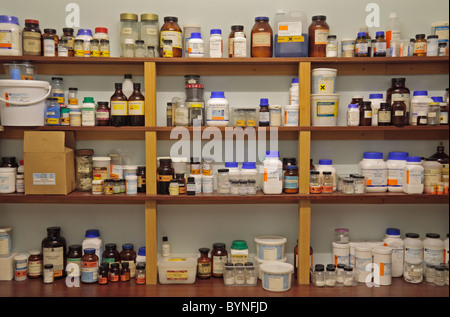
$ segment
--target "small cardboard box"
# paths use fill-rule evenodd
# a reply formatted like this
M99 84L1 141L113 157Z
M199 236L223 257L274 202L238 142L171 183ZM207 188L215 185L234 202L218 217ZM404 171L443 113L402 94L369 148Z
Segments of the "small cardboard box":
M25 131L24 136L24 154L25 194L43 194L66 195L73 191L76 187L74 154L75 144L75 137L73 132L55 131Z

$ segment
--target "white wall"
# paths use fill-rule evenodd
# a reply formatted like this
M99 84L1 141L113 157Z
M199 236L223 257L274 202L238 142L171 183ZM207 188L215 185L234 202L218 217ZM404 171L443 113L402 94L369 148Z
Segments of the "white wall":
M332 33L340 38L355 37L367 14L365 8L369 1L349 0L323 0L304 2L285 0L208 1L204 0L152 2L142 0L125 2L116 0L104 1L78 0L82 28L108 27L110 34L112 56L119 56L118 40L119 14L125 12L158 14L162 26L164 16L178 16L180 26L191 23L201 23L203 38L208 38L210 28L221 28L226 39L232 24L243 24L248 35L256 16L267 15L272 21L277 9L306 11L309 22L312 15L325 14ZM229 248L233 239L244 239L249 243L250 252L255 253L254 237L263 234L278 234L288 237L287 251L291 262L297 235L297 205L200 205L173 206L165 205L158 208L158 241L164 235L168 235L174 252L196 252L201 247L212 247L213 242L225 242ZM20 252L40 247L40 242L46 235L46 227L60 225L68 244L81 243L85 229L98 227L105 243L114 242L118 244L133 242L136 249L144 244L144 207L140 205L62 205L0 204L0 224L13 226L13 251ZM387 227L399 227L403 233L414 231L424 236L426 232L436 232L444 236L448 231L448 205L312 205L311 243L314 250L316 263L327 263L331 261L331 243L334 227L349 227L352 240L381 240ZM340 173L354 172L364 150L378 150L387 153L393 150L406 150L414 155L429 156L434 153L438 141L312 141L311 156L316 164L319 158L331 158ZM258 106L259 98L268 97L271 103L285 104L288 99L290 76L258 77L231 77L205 76L201 78L205 86L205 98L214 90L224 90L231 105ZM416 33L430 33L431 22L448 20L449 1L443 0L419 1L399 0L395 1L381 0L376 2L380 8L381 27L370 29L372 36L379 30L386 30L389 12L394 11L399 13L404 38L414 37ZM61 33L67 13L64 8L70 1L43 0L39 1L16 0L3 3L0 13L18 16L22 27L26 18L39 19L41 29L52 27ZM343 77L338 76L336 90L342 96L338 122L342 125L346 104L354 93L362 94L367 98L369 93L386 91L390 84L390 76L353 76ZM66 87L79 87L79 98L92 95L97 101L110 99L115 82L122 82L121 76L105 77L64 76ZM77 148L93 147L98 155L105 155L118 148L129 151L132 155L130 163L141 164L145 161L144 141L107 141L78 141ZM183 97L183 77L159 77L157 83L158 124L164 124L164 105L174 96ZM428 89L431 95L442 95L449 82L447 75L432 76L407 76L407 85L411 90ZM13 155L21 159L23 142L19 140L0 140L0 156ZM297 142L280 141L281 156L297 156ZM171 143L167 141L158 141L158 156L168 155ZM50 76L39 76L39 79L50 80ZM449 143L445 140L446 152L449 153ZM143 76L134 78L143 84Z

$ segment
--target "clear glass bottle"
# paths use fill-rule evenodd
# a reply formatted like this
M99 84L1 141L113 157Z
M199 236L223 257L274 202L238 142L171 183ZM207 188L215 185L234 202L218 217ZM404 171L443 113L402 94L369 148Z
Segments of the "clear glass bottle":
M218 172L218 193L222 195L229 195L230 193L230 188L229 169L219 169Z
M423 260L411 258L413 259L405 259L404 266L403 276L405 281L409 283L417 284L422 282L423 280L423 266L422 261Z
M141 14L140 31L140 35L141 33L140 39L144 41L144 45L146 48L153 47L153 56L148 56L147 52L147 57L158 57L159 55L159 18L157 14L153 14L149 13L150 14Z
M332 264L328 264L330 265L327 265L325 275L325 282L326 286L330 286L332 287L336 285L337 278L336 265Z
M310 193L313 194L318 194L322 192L322 187L320 175L320 172L315 170L311 170L310 173Z
M338 44L336 35L328 35L327 39L326 52L326 57L338 57Z
M124 40L123 51L123 57L135 57L135 41L132 39L128 39L128 38Z
M427 117L428 125L435 126L440 125L440 110L441 108L440 103L436 102L433 102L429 104L429 108L428 110Z
M175 109L174 124L176 126L185 126L183 127L189 126L189 109L185 104L180 102L175 105Z
M110 57L110 45L109 40L105 39L101 39L100 42L99 51L100 49L100 57Z
M224 269L223 273L224 285L229 286L233 286L235 282L235 268L233 264L234 263L228 262L224 264Z
M146 52L145 45L143 40L136 40L135 43L135 50L134 57L137 57L142 58L146 56Z
M100 57L100 41L97 39L91 39L90 42L90 57Z
M138 15L131 13L121 13L120 16L120 42L121 52L120 57L134 57L132 56L126 56L131 53L126 53L125 43L128 39L128 45L134 45L135 41L139 39L139 28Z
M434 285L439 286L444 286L445 284L445 266L443 265L437 265L435 268Z
M313 282L316 287L323 287L326 285L325 282L325 275L324 266L321 264L316 264L315 266Z
M343 281L343 285L346 286L354 286L356 285L356 281L354 276L353 267L351 266L345 266L344 268Z

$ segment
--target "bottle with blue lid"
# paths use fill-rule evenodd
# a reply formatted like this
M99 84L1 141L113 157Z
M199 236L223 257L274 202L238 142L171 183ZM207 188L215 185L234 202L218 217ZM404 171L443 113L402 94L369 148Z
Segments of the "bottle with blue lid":
M89 57L90 55L90 40L93 39L92 31L89 29L79 29L77 33L76 39L80 39L83 40L84 55L85 57Z
M410 108L410 124L413 125L417 125L418 123L418 117L423 116L427 117L428 113L429 104L434 100L428 97L428 91L422 90L418 90L413 92L413 98L411 99Z
M243 162L241 168L240 172L241 178L249 180L254 180L257 185L258 183L258 172L256 164L256 162Z
M14 16L8 15L0 15L0 56L21 56L23 51L22 48L22 38L21 31L18 18Z
M207 102L206 107L206 122L207 126L224 127L228 126L229 122L229 104L227 100L223 91L212 91L210 98Z
M330 159L320 159L318 163L319 163L317 167L314 169L319 172L319 177L322 183L323 172L325 171L330 172L332 173L333 183L333 191L336 191L337 187L337 181L336 170L332 164L333 164L332 160Z
M379 152L364 152L362 161L360 161L359 166L359 174L366 177L366 192L374 192L381 193L387 191L387 181L388 171L387 166L383 159L383 153Z
M81 282L86 283L96 283L98 279L98 258L96 254L95 255L96 251L94 248L88 248L84 249L84 254L81 260Z
M222 33L221 29L211 29L210 31L209 50L209 54L211 58L222 58L223 56L223 44Z
M100 264L102 263L103 247L103 243L100 237L100 233L98 229L88 229L87 231L86 229L85 237L82 243L82 249L84 250L90 248L94 249L95 253L98 258L98 263Z
M403 182L403 192L409 194L422 194L424 190L424 169L421 162L421 157L417 156L409 156L405 159L407 164L404 169Z
M280 159L279 151L266 151L265 160L264 158L263 165L264 177L263 179L262 190L264 194L281 194L283 190L283 165Z
M268 98L261 98L260 101L259 121L259 126L270 126L270 118L269 103Z
M392 262L391 271L392 277L401 277L403 274L404 246L404 242L402 238L401 240L400 234L400 230L397 228L387 228L386 230L385 237L383 241L385 247L388 247L392 249Z
M204 42L201 36L201 32L192 32L188 41L187 45L188 53L188 57L192 58L193 57L204 57Z
M228 169L229 171L229 178L239 180L240 176L240 171L239 167L238 162L225 162L225 169Z
M403 192L403 187L404 169L406 165L406 159L409 155L408 152L389 152L388 159L386 163L388 170L388 192Z

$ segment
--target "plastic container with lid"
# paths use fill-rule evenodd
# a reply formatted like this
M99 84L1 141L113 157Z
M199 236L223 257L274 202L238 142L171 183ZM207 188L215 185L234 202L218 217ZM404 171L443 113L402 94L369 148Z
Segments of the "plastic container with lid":
M195 254L175 254L168 257L162 257L158 259L158 272L159 282L162 284L193 284L196 280L197 258Z
M246 241L242 240L234 240L232 243L230 250L230 259L233 264L240 263L244 263L248 262L249 252L248 247Z
M210 31L209 50L209 54L211 58L222 58L223 56L223 46L222 31L219 29L211 29Z
M436 233L426 233L426 237L423 241L423 260L425 264L431 264L438 265L445 262L444 261L445 247L444 242L440 239L440 235Z
M416 233L406 233L405 235L404 244L405 250L404 254L405 258L405 261L412 260L414 260L413 259L422 261L423 257L423 243L421 239L420 240L420 235Z
M359 174L366 177L366 192L387 192L387 181L388 171L387 166L383 159L383 153L379 152L365 152L363 155L363 160L359 164Z
M383 94L370 94L369 97L369 101L371 102L372 114L372 126L378 126L378 111L382 102L384 102L383 98Z
M328 171L332 172L333 180L333 191L336 191L337 185L337 181L336 170L333 166L332 164L332 160L328 159L320 159L319 162L319 164L317 165L315 170L320 172L320 178L322 178L323 174L324 171Z
M0 193L14 193L16 190L16 168L12 167L0 167Z
M377 246L372 249L373 257L373 264L379 268L379 274L374 274L374 279L373 281L375 285L391 285L392 281L393 265L393 255L392 248L384 246Z
M435 190L435 187L438 186L442 179L442 164L438 162L437 158L425 158L422 164L424 171L424 181L423 179L424 187L424 192L430 194L436 194L438 190Z
M289 263L277 262L268 262L260 265L262 285L264 289L269 291L278 292L286 291L290 289L291 285L292 274L294 269L293 265Z
M406 157L408 157L408 152L389 152L388 159L386 163L388 171L388 175L387 179L388 183L388 192L403 192L403 178L404 168L406 165Z
M90 29L79 29L77 33L76 39L79 39L83 40L84 57L89 57L90 55L90 40L93 39L92 32Z
M312 94L335 94L335 85L337 73L337 69L325 68L316 68L312 70Z
M404 242L400 236L400 230L396 228L387 228L385 237L383 241L385 246L392 248L392 277L401 277L403 273L404 251Z
M410 102L410 124L413 125L418 125L417 118L420 116L427 116L428 112L429 104L434 101L432 99L428 97L428 92L423 90L413 91L413 97Z
M86 229L85 237L82 243L82 247L84 251L85 249L89 248L93 248L98 258L98 264L102 264L103 247L103 243L100 237L100 233L98 229L88 229L87 231Z
M204 42L201 36L201 32L192 32L186 46L187 46L187 57L192 58L200 57L204 57Z
M11 253L11 238L9 234L9 233L11 229L10 227L0 227L0 256L7 255Z
M355 261L354 265L355 269L355 274L356 272L358 282L363 283L367 282L367 278L372 272L367 270L367 266L372 264L372 246L365 244L366 245L360 244L355 247Z
M424 169L421 163L421 157L415 156L408 156L406 159L407 164L404 169L403 178L404 176L403 183L403 192L409 194L422 194L424 190Z
M250 179L255 180L256 183L258 183L258 172L257 167L255 162L243 162L240 171L240 177L248 180Z
M332 244L333 264L336 265L340 263L347 265L349 265L350 261L349 257L350 255L350 247L349 243L340 243L333 241Z
M228 169L230 181L232 179L239 179L241 174L240 170L238 166L238 162L225 162L225 169Z
M281 194L283 189L283 178L282 169L283 165L281 160L279 158L279 151L266 151L265 158L262 165L264 171L264 175L262 187L262 191L266 194Z
M289 105L293 106L291 105L299 106L299 78L292 78L291 82L291 86L289 92Z
M109 40L108 29L105 27L96 27L94 31L95 32L93 36L94 39L103 40L101 39Z
M339 94L311 94L311 119L312 126L337 126L339 103Z
M287 13L281 12L277 13L275 20L274 31L274 57L308 57L308 27L306 14L302 11L292 11Z
M229 122L229 105L227 99L225 99L224 91L212 91L211 96L206 105L206 124L209 126L219 127L223 127L228 126Z
M19 24L19 20L17 17L8 15L0 15L0 56L22 56L22 43L21 30Z
M282 261L285 257L285 246L287 242L287 238L280 236L255 236L256 248L257 253L256 256L257 258L264 261Z

